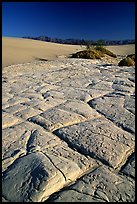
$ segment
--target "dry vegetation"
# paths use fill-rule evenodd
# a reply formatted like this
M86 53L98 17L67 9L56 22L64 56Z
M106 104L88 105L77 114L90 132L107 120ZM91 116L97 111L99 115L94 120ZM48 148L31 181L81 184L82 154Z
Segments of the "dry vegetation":
M121 66L135 66L135 55L130 55L120 61L118 65ZM129 57L130 56L132 57Z
M93 59L101 59L106 55L113 58L117 58L117 55L112 52L104 47L105 46L100 45L94 46L87 44L86 49L82 51L77 52L72 54L71 58L76 58ZM129 54L131 55L127 55L127 57L121 60L118 64L118 66L134 66L135 64L135 54Z
M102 46L101 45L99 46L91 46L87 45L86 49L82 51L76 52L78 53L73 53L71 57L73 58L77 58L92 59L101 59L101 57L104 57L104 54L108 55L115 58L117 57L116 55Z

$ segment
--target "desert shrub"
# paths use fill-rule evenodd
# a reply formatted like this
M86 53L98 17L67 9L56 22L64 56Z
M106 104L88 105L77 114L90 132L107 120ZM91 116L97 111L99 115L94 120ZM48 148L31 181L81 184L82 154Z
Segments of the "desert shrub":
M87 51L92 50L94 49L94 44L93 46L92 41L86 40L85 42L86 50L89 50Z
M80 51L76 53L72 54L73 55L70 57L74 58L78 58L91 59L101 59L101 57L102 57L106 54L112 57L116 57L117 56L105 48L101 45L94 46L90 44L91 43L87 41L86 48L86 50Z
M131 54L126 57L130 57L133 61L134 60L135 63L135 54Z
M93 50L87 49L89 50L80 51L76 53L72 54L71 58L72 57L73 58L77 58L92 59L101 59L101 55L95 50Z
M134 60L129 57L123 59L119 62L118 66L134 66L135 64Z
M105 41L101 39L99 40L97 40L96 44L97 46L101 46L105 45Z
M117 56L113 53L102 46L96 46L94 49L103 53L104 54L106 54L112 57L116 58Z

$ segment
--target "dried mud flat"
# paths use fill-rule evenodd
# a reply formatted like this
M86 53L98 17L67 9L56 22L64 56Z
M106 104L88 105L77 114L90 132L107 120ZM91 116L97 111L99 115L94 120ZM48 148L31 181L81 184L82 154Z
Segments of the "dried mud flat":
M3 202L90 202L133 202L135 199L135 156L134 152L135 146L135 67L121 67L114 65L105 64L98 60L70 59L31 63L10 66L3 69L2 78L2 165L2 194Z

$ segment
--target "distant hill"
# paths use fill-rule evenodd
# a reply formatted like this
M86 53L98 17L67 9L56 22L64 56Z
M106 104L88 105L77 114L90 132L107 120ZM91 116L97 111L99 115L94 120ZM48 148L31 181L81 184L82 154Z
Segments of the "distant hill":
M87 43L87 42L93 45L97 45L99 41L103 42L102 43L102 45L120 45L135 44L135 40L131 39L122 40L98 40L94 41L92 40L76 39L67 39L53 38L46 36L32 37L29 36L25 37L21 37L24 38L30 39L43 41L50 42L58 43L63 44L79 45L86 45Z

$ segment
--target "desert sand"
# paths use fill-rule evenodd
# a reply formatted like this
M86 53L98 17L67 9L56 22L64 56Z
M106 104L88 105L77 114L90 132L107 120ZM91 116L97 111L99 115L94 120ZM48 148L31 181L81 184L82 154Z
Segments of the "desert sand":
M40 59L44 61L45 60L51 60L55 59L60 56L68 55L72 53L78 51L76 50L81 50L80 46L74 45L64 45L55 43L38 41L34 40L19 38L15 38L3 37L2 40L2 67L4 67L10 65L28 62L32 62L40 60Z
M115 54L118 55L125 55L134 54L135 52L135 45L133 44L129 45L122 45L114 46L116 45L112 46L106 46L107 49L111 51Z
M59 57L63 57L68 56L73 53L79 51L84 48L84 45L82 49L81 46L77 45L66 45L48 42L45 42L27 39L19 38L3 37L2 40L2 67L17 64L29 62L32 62L40 60L44 61L45 60L51 60L56 59ZM122 45L120 46L107 46L108 49L116 54L120 55L124 55L131 54L135 53L135 45Z

